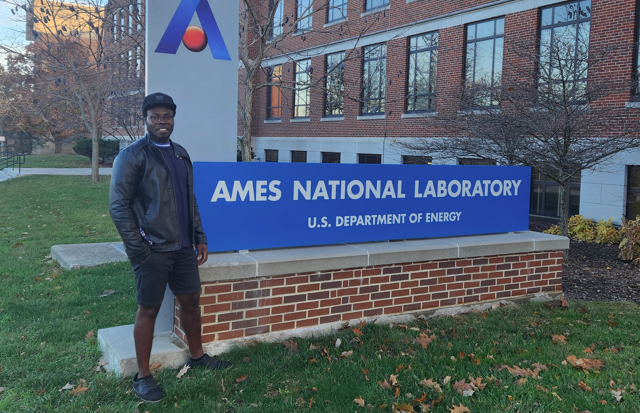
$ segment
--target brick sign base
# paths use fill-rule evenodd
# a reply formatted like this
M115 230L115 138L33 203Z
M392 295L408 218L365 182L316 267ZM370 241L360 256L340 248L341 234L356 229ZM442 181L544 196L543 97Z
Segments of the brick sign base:
M201 303L203 343L246 338L258 335L372 317L430 310L443 307L524 296L542 292L561 292L562 250L537 252L439 260L303 273L267 277L202 283ZM176 310L174 332L181 340L186 339Z

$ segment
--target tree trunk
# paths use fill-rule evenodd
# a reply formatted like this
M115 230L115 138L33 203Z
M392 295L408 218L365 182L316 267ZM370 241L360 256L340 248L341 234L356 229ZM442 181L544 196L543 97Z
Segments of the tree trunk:
M57 154L61 154L62 152L62 142L56 141L54 143L54 153Z
M92 147L91 170L91 182L100 182L99 173L99 142L101 135L100 131L101 131L98 127L94 127L92 131Z
M252 79L247 79L245 86L245 93L244 112L241 118L243 129L243 135L242 140L243 144L242 153L244 162L252 162L252 137L251 132L253 97L253 83Z
M560 185L559 197L560 205L560 223L561 235L568 237L569 235L568 229L569 211L569 181L568 179ZM569 260L569 250L567 249L563 251L563 260L566 264Z

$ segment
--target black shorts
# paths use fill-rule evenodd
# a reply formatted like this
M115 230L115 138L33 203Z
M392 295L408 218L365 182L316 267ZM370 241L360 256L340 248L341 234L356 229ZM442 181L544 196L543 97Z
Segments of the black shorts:
M167 283L174 294L192 294L197 292L201 289L197 260L196 251L189 247L177 251L161 252L152 252L149 258L141 262L137 261L131 263L135 276L137 292L137 301L139 305L152 307L160 305L163 300Z

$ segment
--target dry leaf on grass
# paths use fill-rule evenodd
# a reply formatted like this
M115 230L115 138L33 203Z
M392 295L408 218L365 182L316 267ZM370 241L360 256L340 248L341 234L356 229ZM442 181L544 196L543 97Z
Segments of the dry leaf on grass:
M519 376L524 377L531 377L538 378L538 375L542 368L536 367L533 371L530 369L524 369L518 366L514 365L513 364L513 368L506 365L498 367L498 371L502 370L506 368L512 376L517 377Z
M621 393L623 392L619 391L611 390L610 392L612 396L616 399L617 402L620 402L622 400Z
M391 387L386 379L383 381L378 381L378 382L383 389L391 389Z
M393 408L393 412L415 412L412 405L411 405L407 403L399 403L401 404L394 405Z
M423 403L426 401L426 393L422 393L424 394L419 398L416 398L410 402L412 403L410 404Z
M115 293L115 291L110 289L106 290L105 290L102 295L99 296L101 297L106 297Z
M474 389L471 383L465 383L465 379L462 379L462 380L455 382L452 387L461 394L466 397L470 397L474 393Z
M359 328L356 328L352 329L352 331L356 336L360 336L362 333L362 332Z
M88 387L84 387L80 385L76 388L72 389L70 393L72 397L73 396L74 396L85 393L88 389Z
M442 384L444 385L448 384L452 377L451 376L447 376L443 379Z
M235 383L240 383L246 380L248 376L249 375L245 375L238 377L235 381Z
M516 381L517 386L518 385L522 385L526 383L527 381L527 379L525 378L521 378Z
M103 367L108 364L109 364L108 361L104 360L101 360L98 364L95 370L96 372L100 372L102 367Z
M426 349L428 344L430 344L436 337L435 335L431 335L430 338L427 334L423 333L420 333L419 337L415 339L414 338L414 343L419 344L423 347L421 348Z
M177 379L179 379L188 371L190 367L189 366L185 364L180 370L176 376Z
M292 352L296 352L299 351L298 347L298 343L292 340L287 340L289 341L284 341L282 342L283 346L287 348L288 350Z
M337 338L334 345L335 345L336 348L339 348L341 344L341 339L339 338Z
M85 341L90 341L94 338L94 334L93 330L92 330L88 332L85 337Z
M443 392L439 384L435 382L430 378L431 379L424 379L418 383L420 386L432 389L438 393L443 393Z
M461 413L472 412L469 409L461 404L458 406L457 407L454 403L453 408L450 409L450 413Z
M158 361L154 361L149 367L152 371L159 369L163 365L162 363Z
M341 359L351 356L353 354L353 350L348 350L350 351L343 352L340 356Z
M60 389L59 390L59 391L68 390L72 390L74 387L75 386L69 383L68 383Z
M597 359L586 359L582 358L578 359L573 355L567 357L566 361L576 368L580 368L584 370L599 370L604 367L604 363Z
M398 387L396 387L395 394L394 393L394 397L397 401L400 392L400 388Z
M566 339L567 338L563 335L552 335L552 339L553 343L560 344L567 344Z
M361 407L363 407L365 406L365 402L363 398L361 397L359 397L353 400L353 402L357 404Z
M564 296L559 296L559 298L561 302L561 307L569 308L569 303L565 300Z
M398 385L397 376L392 374L390 377L391 385L396 386Z
M590 392L592 391L591 387L590 387L585 383L581 380L580 381L578 384L578 388L584 391Z
M403 324L399 324L397 325L399 329L400 328L401 328L405 330L408 330L408 326Z
M321 350L321 348L319 347L317 347L312 344L310 344L309 350Z
M546 388L542 386L538 385L536 385L536 389L542 391L546 393L549 393L549 390Z

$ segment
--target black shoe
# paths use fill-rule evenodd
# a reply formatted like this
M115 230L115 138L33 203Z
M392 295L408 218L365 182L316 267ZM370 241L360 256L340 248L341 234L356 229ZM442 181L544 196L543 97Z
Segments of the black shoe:
M158 402L164 397L164 393L162 389L156 383L152 375L149 375L143 378L139 379L137 372L133 380L133 389L136 394L144 401L149 402Z
M188 359L187 364L191 369L199 367L206 368L214 370L219 369L226 369L231 367L233 363L226 361L220 360L216 358L213 358L206 354L204 354L201 358L193 360L190 356Z

